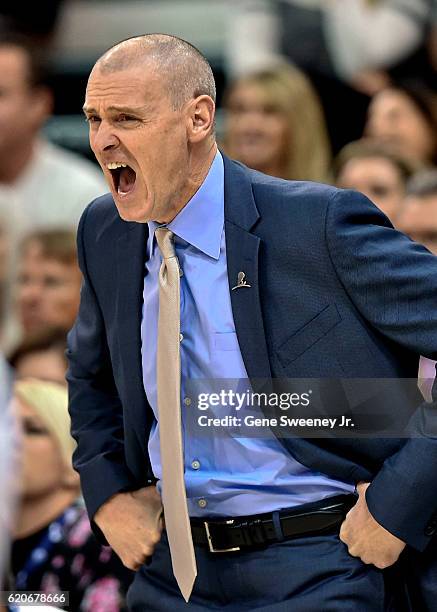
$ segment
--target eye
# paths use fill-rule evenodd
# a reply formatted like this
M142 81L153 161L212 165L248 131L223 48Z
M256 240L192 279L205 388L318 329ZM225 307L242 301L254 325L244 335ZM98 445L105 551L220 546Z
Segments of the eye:
M31 282L29 275L23 273L19 275L17 279L17 284L22 287L29 285Z
M39 436L44 436L48 435L49 432L45 429L31 424L26 424L24 431L26 435Z
M390 187L383 185L378 185L374 184L376 185L372 185L369 187L370 191L375 195L373 196L381 197L385 197L389 195L391 190Z
M53 276L47 276L45 277L44 278L44 286L47 288L55 288L63 286L66 282L64 280Z
M96 123L101 121L99 117L95 115L88 115L90 116L86 116L85 119L86 122L91 124L92 123Z
M25 435L42 436L49 435L49 431L47 429L43 424L35 422L32 418L25 417L22 422L22 428Z
M266 104L262 106L262 111L264 115L276 116L281 114L279 108L276 106L272 104Z
M134 117L124 113L123 113L119 115L118 114L117 121L122 122L134 121L136 120Z

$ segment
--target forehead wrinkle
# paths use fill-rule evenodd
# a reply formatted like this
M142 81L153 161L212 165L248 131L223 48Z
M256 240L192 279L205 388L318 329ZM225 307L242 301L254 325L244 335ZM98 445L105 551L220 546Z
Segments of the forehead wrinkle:
M122 112L127 113L127 112L134 113L141 113L148 110L149 106L146 104L139 106L114 105L112 105L106 108L106 111L110 113L118 113ZM94 107L84 104L82 110L86 113L97 113L97 111Z
M155 106L162 99L163 95L161 89L155 87L148 82L138 79L129 79L128 83L109 84L89 83L86 92L84 108L99 105L100 101L109 105L114 108L122 107L126 109L146 110Z

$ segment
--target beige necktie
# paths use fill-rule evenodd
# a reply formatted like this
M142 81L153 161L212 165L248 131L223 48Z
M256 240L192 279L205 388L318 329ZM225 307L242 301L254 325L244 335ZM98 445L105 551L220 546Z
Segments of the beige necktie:
M173 571L184 599L188 602L197 573L196 562L188 513L184 475L184 465L181 422L180 389L181 372L180 361L180 270L174 247L172 232L166 228L157 228L154 233L163 258L159 274L159 307L157 365L157 385L160 449L162 472L162 495L166 527L171 555Z

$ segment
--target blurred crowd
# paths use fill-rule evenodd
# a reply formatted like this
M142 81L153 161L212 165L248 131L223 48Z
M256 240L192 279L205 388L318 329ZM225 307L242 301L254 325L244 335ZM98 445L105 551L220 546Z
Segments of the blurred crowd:
M70 465L74 442L70 435L65 378L66 336L73 323L79 306L81 278L76 252L76 230L80 215L89 202L108 190L100 170L91 160L47 140L41 132L57 104L49 81L54 35L61 2L46 2L46 10L0 9L0 477L8 492L0 509L0 577L4 576L3 588L70 593L70 609L111 612L125 609L125 594L132 577L109 548L100 546L93 536L80 495L80 484ZM223 51L225 86L220 94L219 140L224 153L256 170L288 180L320 181L363 192L386 214L390 223L437 255L437 0L244 0L230 12ZM420 379L434 378L434 364L421 359ZM423 394L429 393L429 385L423 384Z

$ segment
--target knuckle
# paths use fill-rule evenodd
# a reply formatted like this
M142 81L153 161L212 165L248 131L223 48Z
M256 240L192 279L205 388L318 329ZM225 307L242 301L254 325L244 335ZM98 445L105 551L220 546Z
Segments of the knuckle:
M151 543L155 545L160 541L161 537L161 533L157 531L155 531L151 536Z
M377 569L381 569L382 570L388 567L388 564L385 562L381 560L377 560L379 561L375 561L374 564Z
M154 548L151 544L145 544L142 548L142 552L141 550L142 556L142 563L148 557L152 555Z
M137 555L135 558L133 565L135 570L139 569L143 564L145 560L145 556L143 555Z
M121 558L122 562L125 567L131 570L133 570L135 569L134 565L135 565L133 561L129 559L129 560Z
M379 556L375 559L373 564L379 569L385 569L389 567L393 562L390 556L386 554L385 555L381 555Z
M340 529L339 536L340 540L345 543L347 543L348 533L347 527L346 527L344 523L343 523Z

